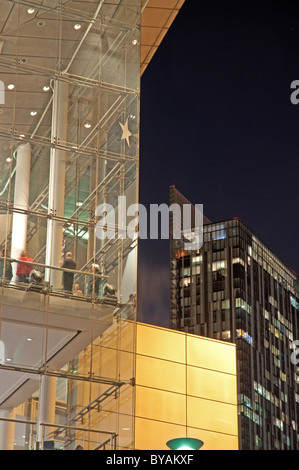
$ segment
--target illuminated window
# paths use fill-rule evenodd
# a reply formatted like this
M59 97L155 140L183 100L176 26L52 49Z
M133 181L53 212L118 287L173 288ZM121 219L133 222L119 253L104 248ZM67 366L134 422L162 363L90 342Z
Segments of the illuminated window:
M225 340L230 340L231 336L231 334L230 330L224 330L226 331L222 331L222 339Z
M223 300L222 303L222 309L229 309L230 307L230 300Z
M240 298L236 298L236 308L242 308L249 313L251 313L251 309L250 305L247 304L244 300Z
M212 239L213 241L218 240L225 239L226 237L226 232L223 228L222 230L218 230L214 232L212 232Z
M243 260L241 258L237 257L238 258L233 258L232 261L233 264L235 264L239 263L243 265L244 266L245 264Z
M190 267L186 267L185 269L184 267L183 275L186 276L190 276Z
M212 271L217 271L223 269L227 268L226 267L226 261L224 260L220 261L214 262L212 264Z

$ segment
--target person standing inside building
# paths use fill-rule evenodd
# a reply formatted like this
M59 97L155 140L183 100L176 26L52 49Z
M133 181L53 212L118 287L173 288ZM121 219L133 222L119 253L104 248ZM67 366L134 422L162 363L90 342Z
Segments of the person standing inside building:
M0 260L0 279L2 279L9 282L12 278L12 268L11 263L8 257L8 251L6 251L6 256L5 253L5 248L3 248L2 253L2 257Z
M101 278L97 276L93 276L93 274L90 278L88 287L88 291L89 295L94 294L97 296L99 295L99 288L101 280ZM101 273L100 268L98 264L92 264L92 273L96 275L102 274Z
M65 271L64 273L63 271L63 282L64 290L68 292L72 292L73 287L74 273ZM76 268L76 262L73 258L72 252L68 252L67 254L66 252L66 256L62 265L62 268L71 269L75 270Z
M17 279L19 282L23 282L28 283L29 281L29 275L33 268L32 264L27 264L23 263L19 262L21 263L18 263L17 268L16 275L17 273ZM33 263L35 261L30 257L29 257L26 250L21 251L21 256L18 258L20 262L21 261L29 262Z

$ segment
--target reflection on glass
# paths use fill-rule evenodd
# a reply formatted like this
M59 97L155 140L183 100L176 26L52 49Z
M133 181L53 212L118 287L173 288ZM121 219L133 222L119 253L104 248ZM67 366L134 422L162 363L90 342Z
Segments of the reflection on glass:
M9 398L15 425L15 448L75 448L80 444L84 449L115 448L121 429L109 427L94 433L99 423L91 410L99 410L110 398L112 403L123 384L117 377L102 377L103 364L93 360L93 354L97 355L97 341L112 324L122 318L136 319L137 239L119 237L117 219L113 224L115 238L98 237L97 226L103 219L96 213L101 204L111 205L117 214L119 210L118 196L125 197L128 205L138 202L139 120L140 56L134 40L140 41L140 0L112 2L63 2L63 7L56 0L47 6L40 4L37 19L35 9L26 9L21 3L13 2L2 31L2 53L5 58L0 67L6 84L5 101L0 110L0 287L1 305L0 352L0 394L4 401ZM117 359L130 387L134 362ZM131 431L122 431L123 446L132 446L132 425ZM45 396L51 394L52 410L47 408ZM51 426L55 422L62 426L62 430ZM57 382L51 386L49 377Z

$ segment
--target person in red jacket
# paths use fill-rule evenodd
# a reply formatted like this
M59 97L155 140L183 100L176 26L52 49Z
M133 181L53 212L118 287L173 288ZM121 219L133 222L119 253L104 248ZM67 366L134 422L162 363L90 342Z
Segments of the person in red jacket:
M18 281L20 282L24 282L28 283L29 281L29 275L34 266L27 264L21 263L18 263L16 272ZM22 250L21 255L18 259L21 261L34 262L34 260L30 257L28 255L26 250Z

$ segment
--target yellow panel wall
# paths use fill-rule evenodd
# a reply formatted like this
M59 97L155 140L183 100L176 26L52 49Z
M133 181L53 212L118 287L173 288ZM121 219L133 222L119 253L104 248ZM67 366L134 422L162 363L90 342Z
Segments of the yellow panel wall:
M236 350L233 344L214 340L154 326L137 323L136 339L135 444L136 449L162 450L167 449L166 442L171 439L184 436L195 437L204 441L203 450L238 450L236 363Z
M167 450L166 442L172 438L187 436L204 440L203 450L233 450L238 448L236 373L236 354L235 345L163 328L124 320L120 320L105 332L99 340L94 342L93 347L82 352L79 364L80 373L88 373L91 357L97 374L107 378L122 380L126 382L120 389L118 394L109 398L102 403L100 412L94 410L90 417L90 425L97 429L116 432L118 436L117 449L132 449ZM106 390L108 385L81 382L78 386L78 409L86 405ZM135 387L128 382L135 376Z

